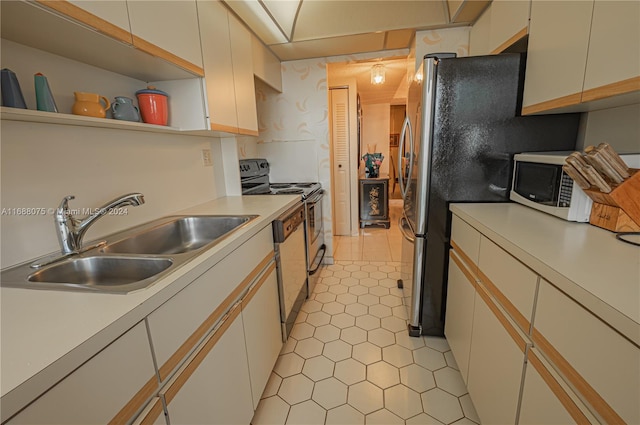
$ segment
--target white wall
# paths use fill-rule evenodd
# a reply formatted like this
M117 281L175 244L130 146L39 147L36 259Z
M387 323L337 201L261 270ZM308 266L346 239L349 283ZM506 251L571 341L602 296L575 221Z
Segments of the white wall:
M444 29L420 31L416 32L415 41L415 67L418 68L422 62L424 55L431 53L448 52L456 53L458 57L469 56L469 34L472 27L460 27Z
M384 159L380 168L380 174L389 174L390 161L389 150L390 118L390 104L368 104L362 105L362 119L361 150L362 154L378 152L383 154Z
M33 216L11 215L5 209L29 207L50 209L57 207L64 195L75 195L76 199L69 203L72 208L95 208L120 195L131 192L142 192L147 203L138 207L128 207L128 214L123 216L106 216L100 219L86 235L86 241L217 198L212 167L202 166L201 149L213 147L209 138L79 127L24 122L2 121L2 143L0 152L1 170L1 206L5 212L1 218L1 264L4 268L59 249L51 213Z
M95 208L122 194L138 191L145 195L146 203L138 207L129 207L126 216L107 216L99 220L87 234L86 241L196 205L229 193L239 192L238 164L225 166L223 155L238 157L235 142L223 141L217 138L113 129L2 120L0 153L1 193L0 206L5 210L0 219L1 241L0 266L3 268L59 250L52 214L31 216L10 214L13 208L56 208L65 195L76 195L69 205L73 208ZM111 99L120 95L135 97L135 91L147 85L143 82L2 39L2 65L17 73L28 108L35 109L33 73L40 72L47 76L60 112L69 113L74 100L73 91L84 91L102 94ZM211 149L215 167L204 167L201 157L201 149Z
M635 104L614 108L594 111L583 114L582 123L583 133L578 141L577 149L582 149L586 146L592 145L596 146L600 143L606 142L619 152L624 153L640 153L640 104Z

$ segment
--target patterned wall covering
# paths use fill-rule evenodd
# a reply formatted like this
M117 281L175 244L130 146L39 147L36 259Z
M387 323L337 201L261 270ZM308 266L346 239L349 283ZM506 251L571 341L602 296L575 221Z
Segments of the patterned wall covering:
M327 258L333 258L331 195L331 179L329 139L327 78L326 65L330 63L350 62L357 60L403 56L408 55L408 50L393 50L389 51L283 62L282 69L283 92L279 93L262 84L257 84L256 91L259 130L260 134L257 138L248 137L238 138L238 153L240 158L260 157L261 145L269 143L281 144L283 150L294 144L305 144L316 151L309 153L308 158L315 158L315 163L310 164L305 157L297 158L288 165L295 174L297 168L315 167L320 181L326 192L323 205L325 242L327 246ZM430 52L455 49L460 55L468 51L468 28L456 28L438 31L424 31L416 33L416 52L431 51Z

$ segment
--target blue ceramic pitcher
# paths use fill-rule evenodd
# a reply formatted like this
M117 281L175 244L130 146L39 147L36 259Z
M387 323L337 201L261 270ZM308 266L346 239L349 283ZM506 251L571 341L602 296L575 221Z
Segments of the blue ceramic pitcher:
M123 120L136 122L140 122L140 116L138 108L134 104L132 99L127 97L121 96L116 96L114 101L111 105L111 110L113 118L119 120Z

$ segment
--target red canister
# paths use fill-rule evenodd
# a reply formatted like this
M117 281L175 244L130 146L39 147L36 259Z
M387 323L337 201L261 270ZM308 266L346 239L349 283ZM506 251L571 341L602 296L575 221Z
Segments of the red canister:
M146 123L166 126L168 123L168 94L151 86L146 87L148 88L137 91L136 95L138 102L142 119Z

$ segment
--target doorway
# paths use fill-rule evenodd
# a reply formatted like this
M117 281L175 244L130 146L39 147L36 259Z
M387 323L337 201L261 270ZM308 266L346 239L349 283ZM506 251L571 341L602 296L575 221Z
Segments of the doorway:
M398 160L402 154L398 150L400 135L406 114L406 105L402 104L403 105L391 105L390 112L389 148L389 158L390 162L389 173L389 199L402 199L398 182Z
M365 177L365 169L362 155L370 151L383 154L384 158L380 166L380 173L390 178L389 187L400 193L396 183L397 154L391 156L389 149L393 144L391 134L398 133L398 141L403 121L396 125L391 113L391 107L401 110L403 120L408 86L407 81L407 69L413 67L413 59L396 57L359 60L346 63L327 63L328 105L332 186L332 215L334 236L356 236L360 233L359 188L359 176ZM372 65L383 64L386 70L386 80L384 84L374 85L371 81ZM337 116L339 107L343 115Z

